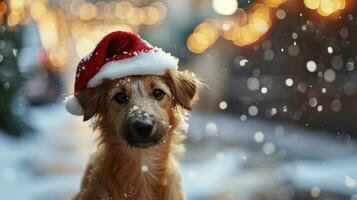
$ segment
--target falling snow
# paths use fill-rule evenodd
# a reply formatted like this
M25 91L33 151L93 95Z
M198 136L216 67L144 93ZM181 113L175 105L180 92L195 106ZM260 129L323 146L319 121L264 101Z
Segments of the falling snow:
M149 170L148 166L146 165L142 165L141 170L143 172L148 172Z
M242 59L239 63L240 66L243 67L248 63L248 60L246 59Z
M311 60L306 63L306 68L309 70L307 71L314 72L315 72L317 68L317 66L315 62Z
M258 133L257 131L254 135L254 140L258 143L262 143L264 140L264 136L263 132L258 131Z
M327 47L327 52L330 54L332 54L334 51L332 47Z
M226 110L228 106L227 102L225 101L221 101L219 104L219 108L222 110Z
M291 87L293 84L293 80L291 78L287 78L285 81L286 86Z

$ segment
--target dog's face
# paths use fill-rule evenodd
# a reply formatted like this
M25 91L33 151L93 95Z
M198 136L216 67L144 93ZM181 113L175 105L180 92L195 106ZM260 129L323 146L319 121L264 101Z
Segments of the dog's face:
M123 140L131 146L144 148L164 142L167 135L171 128L175 128L176 124L175 117L175 112L179 112L183 110L190 110L200 86L200 81L188 72L167 71L163 76L155 76L151 75L143 76L133 76L115 80L108 80L99 86L92 88L87 88L76 94L84 110L84 120L87 120L97 115L97 126L105 131L106 135L103 136L105 141L116 143L112 140Z
M119 80L110 91L108 106L108 114L112 124L118 132L130 145L140 147L147 147L159 143L160 139L164 137L170 128L170 121L169 117L172 106L171 103L172 95L169 87L162 78L153 76L143 76L141 77L131 77Z

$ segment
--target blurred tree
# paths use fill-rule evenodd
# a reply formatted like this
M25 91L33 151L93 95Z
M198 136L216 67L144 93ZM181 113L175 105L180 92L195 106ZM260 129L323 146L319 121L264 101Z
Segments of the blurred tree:
M3 129L6 133L17 137L22 136L29 130L29 126L25 124L22 118L24 107L25 105L19 102L19 92L21 87L25 80L24 75L20 72L18 62L17 56L17 52L21 47L21 28L19 27L15 29L9 29L4 26L0 26L0 129Z

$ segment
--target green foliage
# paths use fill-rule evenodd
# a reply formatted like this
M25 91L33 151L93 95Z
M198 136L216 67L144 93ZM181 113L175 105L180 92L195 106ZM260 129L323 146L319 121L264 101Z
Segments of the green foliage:
M17 110L24 105L20 105L15 103L18 98L19 92L24 81L24 75L20 72L18 64L17 55L17 50L21 48L21 36L19 28L15 30L9 30L4 26L0 26L0 129L4 130L6 134L7 133L14 136L22 136L29 128L23 121L21 115Z

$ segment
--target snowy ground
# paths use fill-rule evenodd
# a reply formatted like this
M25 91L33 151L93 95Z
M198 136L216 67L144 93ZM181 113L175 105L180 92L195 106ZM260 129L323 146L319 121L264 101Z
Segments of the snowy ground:
M312 131L285 124L281 124L252 119L241 121L239 117L204 113L194 113L190 121L189 138L186 143L187 151L182 163L184 188L190 200L231 199L247 200L280 199L309 199L316 196L322 199L357 199L357 148L355 142L341 137L328 136L324 132ZM78 190L82 174L89 155L95 148L95 136L87 124L83 124L80 118L71 116L64 111L62 104L47 107L31 109L29 118L38 131L38 137L30 137L20 141L15 141L0 134L0 199L23 200L54 200L67 199Z

